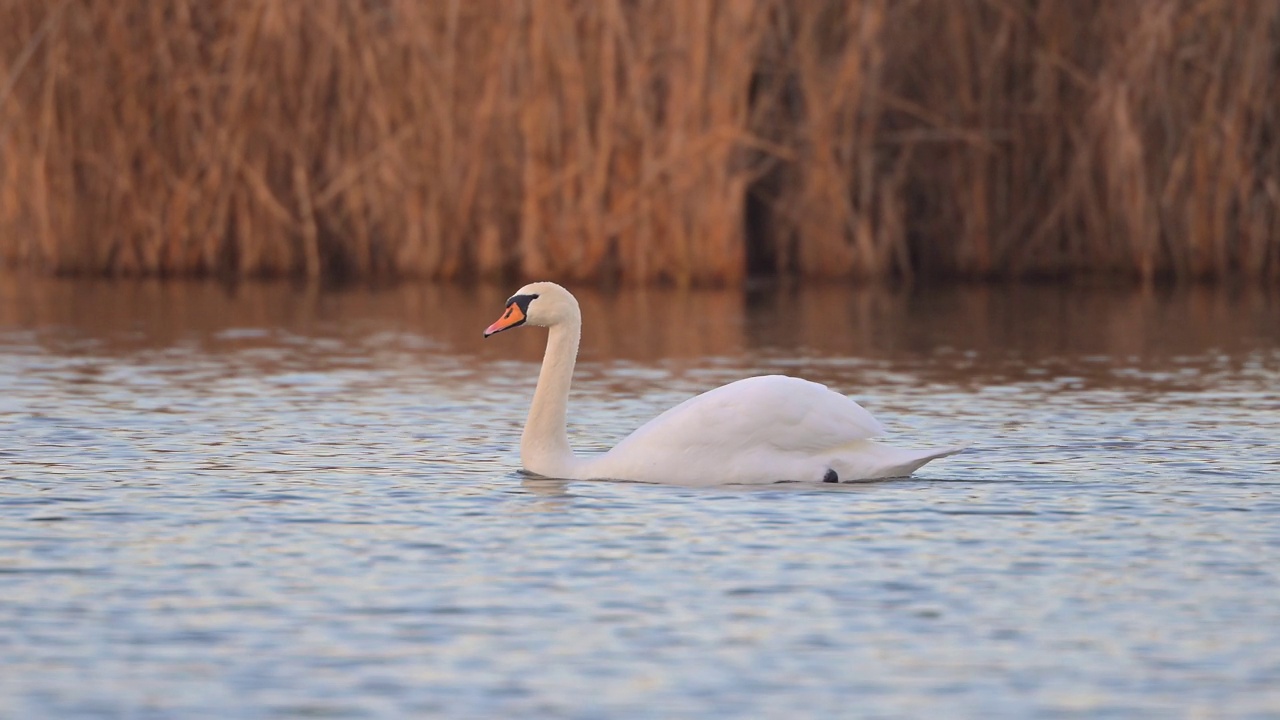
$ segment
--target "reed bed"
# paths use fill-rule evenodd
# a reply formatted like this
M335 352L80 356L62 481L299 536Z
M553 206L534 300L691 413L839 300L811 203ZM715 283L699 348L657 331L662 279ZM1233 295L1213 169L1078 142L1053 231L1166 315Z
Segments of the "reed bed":
M913 0L362 0L6 0L0 4L0 263L62 274L484 278L732 285L751 273L812 278L1119 276L1141 278L1280 280L1280 4L1266 0Z

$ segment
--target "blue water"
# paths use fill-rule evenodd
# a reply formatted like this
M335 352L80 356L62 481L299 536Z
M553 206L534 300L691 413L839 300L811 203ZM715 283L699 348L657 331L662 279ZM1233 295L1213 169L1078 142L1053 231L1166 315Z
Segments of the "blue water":
M16 285L0 308L0 718L339 718L1280 717L1280 304L1267 295L1059 290L854 291L838 288L772 292L580 294L588 317L571 410L571 439L581 449L602 449L664 408L700 390L750 374L783 371L827 383L858 398L903 445L976 444L970 452L929 465L914 478L861 485L707 489L532 479L519 474L516 445L537 370L542 330L528 329L479 340L510 289L407 288L326 292L291 287L49 282Z

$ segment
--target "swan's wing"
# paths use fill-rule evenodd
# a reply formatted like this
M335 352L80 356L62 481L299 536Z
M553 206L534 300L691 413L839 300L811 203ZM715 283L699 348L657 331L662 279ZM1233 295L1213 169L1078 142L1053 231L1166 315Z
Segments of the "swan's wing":
M883 428L870 413L852 400L819 384L797 378L774 375L748 378L712 390L685 401L658 416L638 429L615 447L614 453L627 453L714 446L719 454L732 453L735 448L750 449L775 448L788 454L825 451L882 434Z

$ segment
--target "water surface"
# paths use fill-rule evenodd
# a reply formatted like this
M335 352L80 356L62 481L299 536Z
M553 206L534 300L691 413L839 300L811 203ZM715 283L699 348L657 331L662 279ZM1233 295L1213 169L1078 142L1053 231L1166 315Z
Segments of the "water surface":
M730 292L581 292L586 332L570 410L572 442L581 450L602 450L653 415L695 392L754 373L783 372L822 381L855 397L887 424L891 442L921 446L974 442L973 451L932 463L912 479L858 485L711 489L537 480L518 474L517 443L545 335L527 328L480 340L512 288L406 287L328 291L292 286L4 280L0 300L0 716L17 718L530 717L1280 717L1280 297L1259 291L1020 287L918 291L831 287Z

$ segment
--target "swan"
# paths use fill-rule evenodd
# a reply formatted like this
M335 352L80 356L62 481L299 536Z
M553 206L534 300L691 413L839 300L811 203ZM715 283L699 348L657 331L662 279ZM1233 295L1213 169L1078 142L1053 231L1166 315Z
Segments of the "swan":
M527 473L568 480L613 480L690 485L767 484L782 482L848 482L907 476L929 461L963 450L964 446L930 450L902 449L879 444L870 439L883 433L883 426L858 403L817 383L780 374L742 379L693 397L655 417L602 455L576 456L569 446L566 428L567 401L580 340L581 316L578 301L568 290L552 282L534 282L523 287L508 299L501 317L485 329L484 338L524 324L549 328L547 346L520 444L521 465Z

